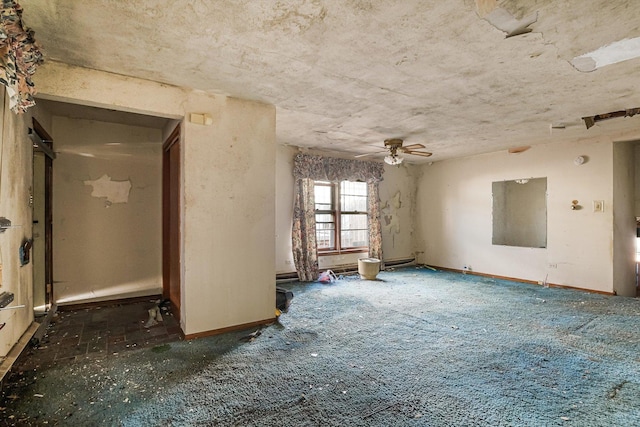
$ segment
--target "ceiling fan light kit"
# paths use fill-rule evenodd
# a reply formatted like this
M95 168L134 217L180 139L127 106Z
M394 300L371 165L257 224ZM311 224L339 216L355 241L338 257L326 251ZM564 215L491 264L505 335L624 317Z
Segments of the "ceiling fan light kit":
M426 157L430 157L432 153L424 151L416 151L416 149L423 149L426 147L421 144L413 144L403 147L403 140L399 138L393 138L384 140L384 145L386 149L382 152L387 154L384 159L385 163L392 165L398 165L402 163L404 159L399 153L415 155ZM368 153L354 156L357 158L376 154L378 153Z
M384 158L384 162L390 165L399 165L403 162L404 158L396 155L389 155Z

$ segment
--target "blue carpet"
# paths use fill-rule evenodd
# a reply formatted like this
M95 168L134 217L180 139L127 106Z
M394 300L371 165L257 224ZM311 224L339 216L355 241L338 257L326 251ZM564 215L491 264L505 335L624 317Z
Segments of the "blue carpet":
M4 402L5 423L56 423L61 425L188 426L196 425L283 426L640 426L640 301L632 298L614 297L417 268L407 268L381 273L377 282L348 277L330 285L294 283L287 287L296 294L288 314L281 315L280 322L261 329L263 334L248 343L239 339L253 330L185 342L172 343L165 351L140 350L103 360L90 360L63 367L53 367L37 373L38 380L10 391L15 397Z

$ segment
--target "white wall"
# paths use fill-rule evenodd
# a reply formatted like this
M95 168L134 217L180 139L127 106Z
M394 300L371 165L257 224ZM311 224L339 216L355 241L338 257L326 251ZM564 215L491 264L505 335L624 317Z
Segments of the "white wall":
M635 190L634 186L635 176L634 142L619 142L614 144L613 149L614 174L613 178L614 252L613 288L617 295L636 297L635 257L636 225L634 210L635 206Z
M23 305L26 307L0 311L0 322L5 324L0 333L0 357L5 357L33 321L33 306L32 263L20 266L19 248L23 240L32 238L32 217L29 194L32 183L32 143L27 134L27 130L31 125L31 112L17 116L9 108L4 86L0 86L0 114L3 118L0 122L0 216L9 219L12 227L0 234L0 253L1 277L0 292L14 293L14 301L8 306L15 307Z
M293 170L293 159L298 150L296 147L278 145L276 151L276 210L275 225L276 229L275 252L275 269L276 273L290 273L295 271L292 252L292 241L291 236L293 216L294 185Z
M57 154L53 169L53 244L54 298L59 305L158 294L162 293L162 258L161 195L162 139L161 130L136 126L54 116L51 130ZM119 201L105 193L97 193L88 182L97 180L107 175L112 183L109 187L130 186L126 200Z
M274 318L275 312L275 113L273 106L228 98L202 97L190 105L198 112L213 109L214 125L208 126L186 123L184 131L184 263L185 267L183 304L185 313L200 313L195 316L187 315L186 335Z
M538 145L521 154L495 153L439 162L422 167L422 175L418 183L417 221L420 261L431 265L462 270L465 265L477 272L527 280L540 281L613 293L613 171L613 153L611 140L593 140L574 143ZM547 177L547 248L524 248L492 245L492 182L532 177ZM604 213L593 213L592 200L604 200ZM580 155L588 157L588 161L579 167L572 160ZM583 210L570 210L572 200L578 200Z
M382 228L383 256L386 261L411 259L414 255L414 223L416 184L416 174L419 169L414 165L404 164L397 166L390 166L385 164L385 169L379 189L382 211ZM298 151L296 147L279 145L277 149L276 166L276 273L290 273L295 272L292 253L291 235L293 208L294 180L293 175L293 158ZM319 266L321 270L344 266L352 266L357 264L357 259L369 256L365 253L329 256L319 256ZM314 154L339 157L341 155L316 152Z
M186 335L202 333L274 318L275 312L275 107L263 104L207 94L148 81L47 61L34 77L41 98L177 119L188 118L190 113L209 113L214 118L211 127L183 122L182 147L183 158L182 179L182 287L181 326Z
M636 217L640 217L640 143L636 142L634 145L634 193L635 197L634 210L634 214Z

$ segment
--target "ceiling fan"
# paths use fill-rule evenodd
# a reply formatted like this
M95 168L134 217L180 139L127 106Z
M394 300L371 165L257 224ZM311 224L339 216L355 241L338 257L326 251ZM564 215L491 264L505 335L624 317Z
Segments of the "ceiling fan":
M403 140L399 138L391 138L384 141L385 150L379 152L388 152L389 154L383 159L387 164L394 165L399 165L405 159L399 155L401 153L428 157L432 155L432 153L424 151L415 151L418 149L422 149L427 148L423 145L418 143L405 146L403 146ZM356 158L363 157L378 153L366 153L368 154L355 155Z

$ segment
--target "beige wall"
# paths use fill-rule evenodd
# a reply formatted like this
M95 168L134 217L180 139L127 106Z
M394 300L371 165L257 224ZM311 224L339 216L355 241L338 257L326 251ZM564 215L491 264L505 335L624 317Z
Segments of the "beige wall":
M291 232L292 231L293 211L294 182L293 173L293 160L294 156L298 151L296 147L278 145L276 152L276 220L275 267L276 273L288 273L295 272L295 268L293 262Z
M161 265L162 230L161 225L161 130L135 126L54 116L52 129L57 155L53 170L53 195L54 297L58 305L157 294L162 290ZM87 183L108 175L111 181L102 193ZM128 193L121 201L113 192L123 185L130 186Z
M613 192L614 248L613 290L619 295L636 297L636 289L635 258L636 244L636 224L634 212L635 206L635 169L634 142L618 142L613 145Z
M636 217L640 217L640 143L636 142L634 144L634 192L635 196L634 209L634 214Z
M275 311L275 109L271 106L228 98L203 97L193 101L192 107L199 111L213 110L214 123L210 127L185 122L184 137L184 266L183 308L187 315L185 333L190 334L273 318ZM199 313L197 317L188 314Z
M465 265L477 272L535 281L541 281L613 293L613 153L611 140L593 140L589 142L541 145L517 155L500 152L425 165L418 183L417 220L420 261L432 265L462 270ZM523 248L492 245L492 182L532 177L547 177L547 248ZM604 200L605 212L596 214L592 211L592 200ZM579 167L572 162L579 155L588 156L588 161ZM570 210L571 201L578 200L583 210Z
M26 132L31 123L31 114L17 115L10 111L4 86L0 86L0 95L2 99L0 106L1 123L0 128L0 216L8 218L13 226L0 234L0 263L2 267L0 292L14 293L14 300L9 307L25 306L26 307L0 311L0 323L6 324L0 332L0 357L4 357L19 339L33 321L32 263L20 267L19 248L25 238L31 238L32 215L29 200L30 187L32 186L32 144Z
M419 170L416 165L404 164L397 166L390 166L385 164L385 171L379 189L382 211L382 226L383 256L386 261L411 259L414 255L414 220L416 185L416 174ZM294 181L293 176L293 158L299 148L279 145L277 149L276 164L276 273L290 273L295 272L292 253L291 235L293 208ZM352 266L357 264L357 260L368 256L366 253L318 257L320 270L344 266ZM338 157L341 155L315 152L317 154Z
M39 69L35 79L41 98L179 119L189 117L189 113L209 113L213 118L213 125L206 126L183 122L182 147L183 162L182 191L182 312L181 325L185 333L192 334L273 318L275 305L274 257L275 233L275 108L268 105L197 92L148 81L91 70L49 61Z

